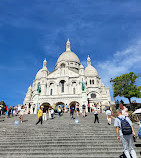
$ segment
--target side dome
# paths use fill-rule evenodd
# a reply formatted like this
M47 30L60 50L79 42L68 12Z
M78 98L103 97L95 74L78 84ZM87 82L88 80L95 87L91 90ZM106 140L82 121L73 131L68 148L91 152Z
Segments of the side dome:
M93 66L90 65L86 67L85 70L85 76L88 77L93 77L98 76L98 72L97 71Z
M93 77L98 76L98 72L97 71L91 64L91 60L89 56L88 55L87 61L87 65L88 65L85 69L85 76L88 77Z
M43 63L43 68L38 71L36 75L35 79L39 79L43 77L47 77L49 72L47 69L46 64L47 66L47 63L46 58Z

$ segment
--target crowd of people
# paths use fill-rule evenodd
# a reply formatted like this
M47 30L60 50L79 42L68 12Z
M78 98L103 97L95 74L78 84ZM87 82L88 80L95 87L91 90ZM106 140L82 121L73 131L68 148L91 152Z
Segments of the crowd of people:
M72 119L76 119L74 118L74 114L75 112L78 117L81 113L83 118L87 116L87 111L88 113L93 112L94 114L94 125L97 121L97 123L101 122L99 120L99 113L101 113L102 112L101 107L98 102L97 105L95 102L91 107L89 103L87 106L84 103L81 107L77 102L76 105L68 106L67 104L65 105L59 105L54 108L50 106L50 107L46 108L48 107L39 104L39 105L34 106L33 104L32 109L24 105L10 107L6 106L6 110L5 114L6 114L8 118L16 116L19 116L19 118L22 124L23 120L24 114L31 114L30 109L34 115L35 111L36 109L37 111L38 115L38 120L36 124L43 123L43 121L47 121L49 119L54 119L55 112L56 113L58 113L58 117L60 117L64 114L62 113L70 113L71 120ZM122 142L124 152L127 158L130 158L130 152L132 156L134 158L136 158L136 153L133 147L133 138L135 139L136 137L134 129L131 121L128 117L128 109L124 106L124 102L122 100L119 104L119 102L116 102L116 106L117 118L115 118L114 125L116 128L116 130L117 140ZM104 110L107 118L107 121L108 125L111 125L111 118L113 113L111 107L109 106L105 106ZM0 115L2 116L4 113L3 107L1 105L0 107ZM126 127L122 127L126 125ZM117 105L118 103L118 107ZM36 107L37 106L37 110ZM130 128L130 132L129 130Z

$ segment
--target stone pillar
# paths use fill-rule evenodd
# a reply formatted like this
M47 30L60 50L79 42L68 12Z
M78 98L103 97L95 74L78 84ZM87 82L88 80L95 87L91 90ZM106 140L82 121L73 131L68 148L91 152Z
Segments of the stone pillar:
M85 91L83 91L82 94L82 104L85 104L86 108L86 112L88 112L87 103L88 103L87 100L87 95Z
M41 95L45 95L46 84L41 84Z
M37 114L38 110L38 105L35 105L35 109L34 114Z

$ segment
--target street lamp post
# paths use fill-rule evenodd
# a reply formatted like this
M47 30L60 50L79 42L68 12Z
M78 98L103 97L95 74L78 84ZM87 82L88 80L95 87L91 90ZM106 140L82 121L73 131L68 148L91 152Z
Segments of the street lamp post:
M111 77L110 82L112 86L113 93L114 95L114 83L113 85L114 82L112 78ZM115 102L115 97L113 97L114 99Z

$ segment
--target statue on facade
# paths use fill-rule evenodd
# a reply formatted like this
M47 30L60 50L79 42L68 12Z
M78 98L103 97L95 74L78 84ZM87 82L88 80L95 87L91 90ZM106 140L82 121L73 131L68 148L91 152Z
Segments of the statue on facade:
M82 80L82 91L86 90L85 89L85 84Z
M41 93L41 87L39 82L37 85L37 92L40 93Z

